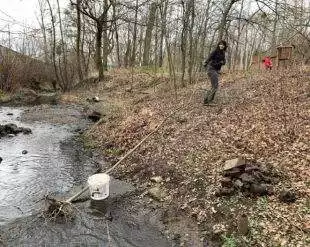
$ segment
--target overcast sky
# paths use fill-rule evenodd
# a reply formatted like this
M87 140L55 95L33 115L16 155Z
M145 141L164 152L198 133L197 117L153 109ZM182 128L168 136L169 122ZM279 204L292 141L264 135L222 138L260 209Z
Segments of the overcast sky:
M16 50L16 46L20 45L25 37L25 35L21 35L26 29L27 35L40 34L39 28L39 24L37 18L39 15L39 7L38 0L0 0L0 44L11 48ZM69 1L70 0L59 0L61 7L67 6ZM52 5L55 5L52 3L56 3L56 0L51 0Z
M38 0L0 0L0 31L7 30L9 25L12 32L17 31L21 31L24 29L23 25L29 26L34 28L38 28L39 26L36 15L37 16L39 12ZM61 6L65 6L70 0L59 0ZM56 2L55 0L50 2Z
M32 27L38 27L38 24L36 20L36 13L38 13L38 5L37 0L1 0L0 7L0 30L7 30L7 26L10 25L10 29L13 31L18 31L23 29L22 24L28 25ZM18 24L15 23L18 22Z

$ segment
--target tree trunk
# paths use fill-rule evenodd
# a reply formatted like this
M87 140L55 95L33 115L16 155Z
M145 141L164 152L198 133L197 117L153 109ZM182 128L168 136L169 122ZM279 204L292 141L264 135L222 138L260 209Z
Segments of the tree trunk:
M95 52L96 66L98 70L99 74L99 79L100 81L103 80L104 77L103 66L101 52L102 42L102 38L103 26L101 22L99 21L97 21L96 24L96 29L97 27L96 34L96 48Z
M56 79L56 83L59 83L60 81L57 67L56 60L56 37L55 22L52 8L49 0L46 0L49 7L50 14L52 25L52 40L52 59L54 70L55 75Z
M183 1L182 3L183 9L183 18L182 22L183 26L181 36L181 74L182 72L181 79L181 83L182 87L185 87L185 80L184 82L186 64L187 50L187 42L189 26L190 6L190 2L189 0L185 6Z
M190 4L189 8L189 12L191 16L189 34L189 52L188 71L189 81L190 85L193 81L193 77L192 79L193 73L192 75L194 64L195 66L194 56L195 58L194 49L193 31L195 22L195 2L194 0L190 0L189 4Z
M229 4L227 6L224 11L220 24L218 30L219 30L218 41L218 42L223 39L224 34L226 31L226 24L228 15L232 7L235 3L239 1L240 0L230 0Z
M139 45L138 60L139 66L141 66L143 58L143 40L144 30L142 26L140 28L139 41Z
M68 75L67 72L68 72L67 67L67 58L65 46L64 39L62 23L62 21L60 9L59 0L57 0L57 4L59 20L59 25L61 37L61 47L63 63L64 64L63 71L64 83L63 81L64 88L63 88L66 92L70 87L72 85L69 85Z
M146 30L144 42L143 62L144 67L149 65L149 60L150 52L152 37L152 31L154 26L156 14L157 4L156 2L152 2L150 7L149 14L149 16Z
M137 36L137 24L138 18L137 20L138 14L138 0L136 0L135 10L134 25L133 30L132 47L132 52L131 56L130 65L133 66L135 65L136 56Z
M130 65L129 64L131 57L131 47L130 32L130 25L128 22L127 37L127 44L125 53L124 58L124 65L126 68Z
M115 1L112 1L113 13L113 20L115 32L116 49L117 62L117 66L120 67L121 67L120 49L119 36L117 23L116 14L116 5Z
M276 41L277 35L276 31L277 33L278 20L279 18L277 12L278 14L278 7L279 3L278 0L276 0L275 3L275 18L273 24L272 34L271 45L271 51L274 52L276 48Z
M77 0L77 4L76 8L77 14L77 29L76 46L76 50L77 62L77 66L79 81L81 81L83 80L83 76L81 64L81 57L80 53L81 49L81 15L79 9L80 11L81 0Z
M240 40L242 28L241 27L241 18L243 13L244 1L245 0L242 0L241 4L241 8L239 12L237 35L236 46L235 51L233 63L232 68L233 66L233 70L235 70L236 64L241 61L240 60L241 57L239 52Z
M201 61L199 65L199 69L197 70L201 71L203 67L203 62L202 62L206 57L206 45L207 31L209 20L209 14L210 4L211 0L208 0L206 8L204 13L205 19L204 17L203 28L201 40L199 51L198 57L199 55L199 61Z
M161 32L159 44L159 51L158 66L161 67L163 66L164 54L164 48L163 46L164 42L164 38L166 34L166 30L167 14L167 9L169 2L170 1L161 0L160 10L161 22Z
M44 7L42 1L39 1L40 12L41 22L41 27L43 36L44 48L44 59L45 63L49 63L49 59L48 52L47 42L46 29L44 19Z
M103 48L102 55L102 62L103 70L106 71L107 71L108 65L108 56L110 52L109 49L110 41L109 43L108 32L108 0L104 0L104 9L102 14L99 19L100 19L101 23L103 28L102 33Z

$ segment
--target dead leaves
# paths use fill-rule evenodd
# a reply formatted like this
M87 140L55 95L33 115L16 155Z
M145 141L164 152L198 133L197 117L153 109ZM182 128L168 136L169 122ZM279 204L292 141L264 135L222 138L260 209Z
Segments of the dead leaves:
M280 182L279 187L286 184L296 187L304 196L291 206L284 205L271 198L267 203L265 211L255 206L252 202L248 204L238 201L230 204L230 209L238 213L238 207L245 206L252 222L252 237L246 240L259 246L271 246L275 244L282 246L305 246L306 237L303 229L309 229L309 221L304 222L299 216L299 210L309 192L309 179L310 127L309 123L310 109L309 97L299 97L307 92L308 78L302 75L287 71L283 74L274 71L265 75L255 75L250 79L244 78L233 83L227 84L218 91L216 106L207 108L202 106L200 95L197 93L186 109L180 109L175 119L170 119L162 129L142 146L136 154L123 165L121 170L117 172L129 178L133 177L141 184L155 176L162 176L164 180L169 177L169 182L164 182L164 186L168 189L173 199L174 204L196 216L198 221L203 223L207 219L212 221L216 225L219 220L211 217L213 213L209 209L227 202L214 199L214 192L220 178L219 171L225 160L240 156L271 164L284 172L289 180ZM182 102L189 98L191 93L189 89L185 88L179 91L177 101L172 100L170 91L152 94L148 89L149 95L141 101L126 107L122 118L110 128L107 128L111 122L98 127L94 138L114 143L118 148L129 149L142 139L159 122ZM227 213L220 219L229 221L233 214ZM135 99L134 90L128 97ZM270 232L274 234L270 242ZM138 75L135 80L140 80ZM140 84L136 81L135 86Z

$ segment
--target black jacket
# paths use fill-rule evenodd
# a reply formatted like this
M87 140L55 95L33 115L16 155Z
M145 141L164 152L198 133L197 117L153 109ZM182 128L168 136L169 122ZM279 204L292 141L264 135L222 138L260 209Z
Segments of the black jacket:
M204 64L204 65L206 68L208 64L216 70L219 71L220 71L223 64L224 66L226 62L225 57L225 51L217 48L212 52L206 60Z

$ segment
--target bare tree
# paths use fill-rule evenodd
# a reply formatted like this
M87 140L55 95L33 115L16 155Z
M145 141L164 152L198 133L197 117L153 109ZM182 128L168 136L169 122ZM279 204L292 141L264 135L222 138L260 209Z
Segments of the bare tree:
M86 0L81 0L81 5L79 9L80 12L91 19L92 19L96 27L96 55L95 53L96 59L96 64L99 74L99 80L103 80L104 75L104 71L107 65L107 45L108 47L107 32L108 12L111 6L111 2L108 2L108 0L104 0L102 4L99 6L99 10L96 14L96 4ZM71 0L71 4L76 6L78 5ZM102 54L102 43L104 43L104 48ZM102 41L104 37L104 42Z
M51 21L52 27L52 32L51 30L52 36L52 59L56 81L57 82L59 83L60 82L59 73L58 75L58 70L56 62L56 30L55 25L56 19L55 21L53 10L49 0L46 0L49 8Z
M225 31L227 31L227 23L228 15L234 4L241 0L229 0L228 3L225 8L223 14L221 18L220 24L218 28L219 32L218 37L218 41L222 40L224 35Z
M76 44L76 51L77 59L78 73L79 79L81 82L83 78L83 74L81 64L81 14L79 10L81 7L81 0L77 0L76 6L77 20L77 27Z
M149 59L151 46L152 34L153 29L155 21L157 7L157 3L156 2L152 2L150 6L149 13L148 21L145 35L144 44L143 61L143 65L145 66L149 65Z

